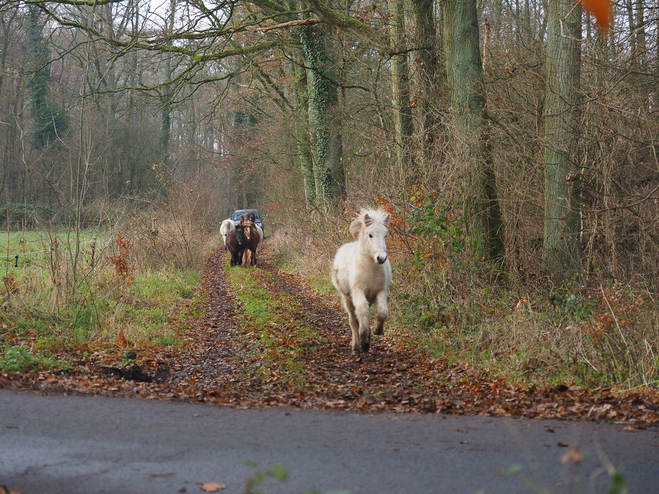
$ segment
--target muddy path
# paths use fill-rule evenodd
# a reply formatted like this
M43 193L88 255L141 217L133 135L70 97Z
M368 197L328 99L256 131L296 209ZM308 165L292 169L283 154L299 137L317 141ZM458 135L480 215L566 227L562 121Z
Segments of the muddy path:
M264 290L286 296L285 316L266 337L277 342L266 351L257 343L264 335L254 329L253 320L237 297L225 273L226 251L220 248L207 259L202 287L204 302L196 317L186 325L184 347L176 351L158 350L142 352L131 365L110 365L97 357L72 355L75 365L66 371L0 373L0 388L35 390L44 393L96 394L205 402L242 408L273 406L351 410L364 412L431 413L622 421L633 427L645 427L659 422L659 395L655 392L616 394L607 388L591 391L565 387L523 387L490 377L464 365L449 365L440 359L432 359L411 340L385 329L385 336L374 336L369 354L355 356L350 353L350 329L337 297L323 297L311 289L302 278L275 269L266 249L261 254L258 268L249 268L249 278ZM303 339L292 334L292 326L307 328L309 335ZM280 368L284 360L295 368L295 375Z

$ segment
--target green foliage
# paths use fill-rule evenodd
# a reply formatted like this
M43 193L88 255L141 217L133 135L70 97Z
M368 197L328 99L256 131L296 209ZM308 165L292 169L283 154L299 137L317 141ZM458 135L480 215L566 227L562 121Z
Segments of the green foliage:
M411 225L409 229L411 233L420 237L425 241L429 238L441 241L451 252L457 252L465 249L476 251L480 245L480 238L469 236L467 232L467 219L463 211L461 203L453 204L442 193L437 196L431 195L412 196L410 200L416 203L407 222Z
M13 346L5 352L4 359L0 363L0 368L6 371L22 372L33 366L38 361L27 350L19 346Z
M0 356L0 370L14 372L24 372L33 369L49 368L57 363L53 360L33 355L30 351L18 345L14 345L5 351L4 356Z
M288 479L288 472L285 466L281 464L276 464L268 469L261 469L258 463L254 462L246 462L250 467L254 468L254 472L247 480L245 488L245 494L265 494L266 492L264 485L265 481L269 478L272 478L285 483Z
M560 316L565 320L582 321L591 317L596 306L596 302L590 299L586 299L579 297L573 293L563 294L555 292L552 292L549 297L549 301L558 311Z

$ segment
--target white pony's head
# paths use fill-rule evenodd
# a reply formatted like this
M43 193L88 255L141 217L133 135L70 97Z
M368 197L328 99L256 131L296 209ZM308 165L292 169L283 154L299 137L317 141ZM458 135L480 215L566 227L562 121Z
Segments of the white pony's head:
M373 260L379 264L384 264L387 260L388 256L387 252L386 239L389 224L391 219L391 215L383 210L361 209L358 215L352 222L350 226L350 232L353 236L357 234L361 247L362 251L369 255Z

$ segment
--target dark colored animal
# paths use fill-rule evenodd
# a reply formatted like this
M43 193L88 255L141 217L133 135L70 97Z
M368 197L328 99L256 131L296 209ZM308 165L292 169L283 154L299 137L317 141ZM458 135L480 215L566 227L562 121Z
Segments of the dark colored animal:
M242 225L238 225L226 235L226 247L231 255L230 266L242 265L243 254L245 249L244 244L244 228Z
M249 258L251 252L251 265L256 265L257 261L256 252L260 239L260 235L256 226L252 221L241 220L242 224L237 227L237 231L241 227L241 233L236 236L239 243L244 246L244 256L245 266L250 265Z
M251 212L250 213L242 214L240 224L245 224L246 222L250 222L254 223L256 221L256 217L255 213Z

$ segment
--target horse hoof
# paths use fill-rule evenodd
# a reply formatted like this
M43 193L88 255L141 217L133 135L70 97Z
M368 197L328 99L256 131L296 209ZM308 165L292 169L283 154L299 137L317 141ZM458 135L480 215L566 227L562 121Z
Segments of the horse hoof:
M383 328L375 328L373 332L373 334L378 335L383 335L384 331Z
M362 342L361 349L362 352L365 353L369 352L370 346L370 342Z

